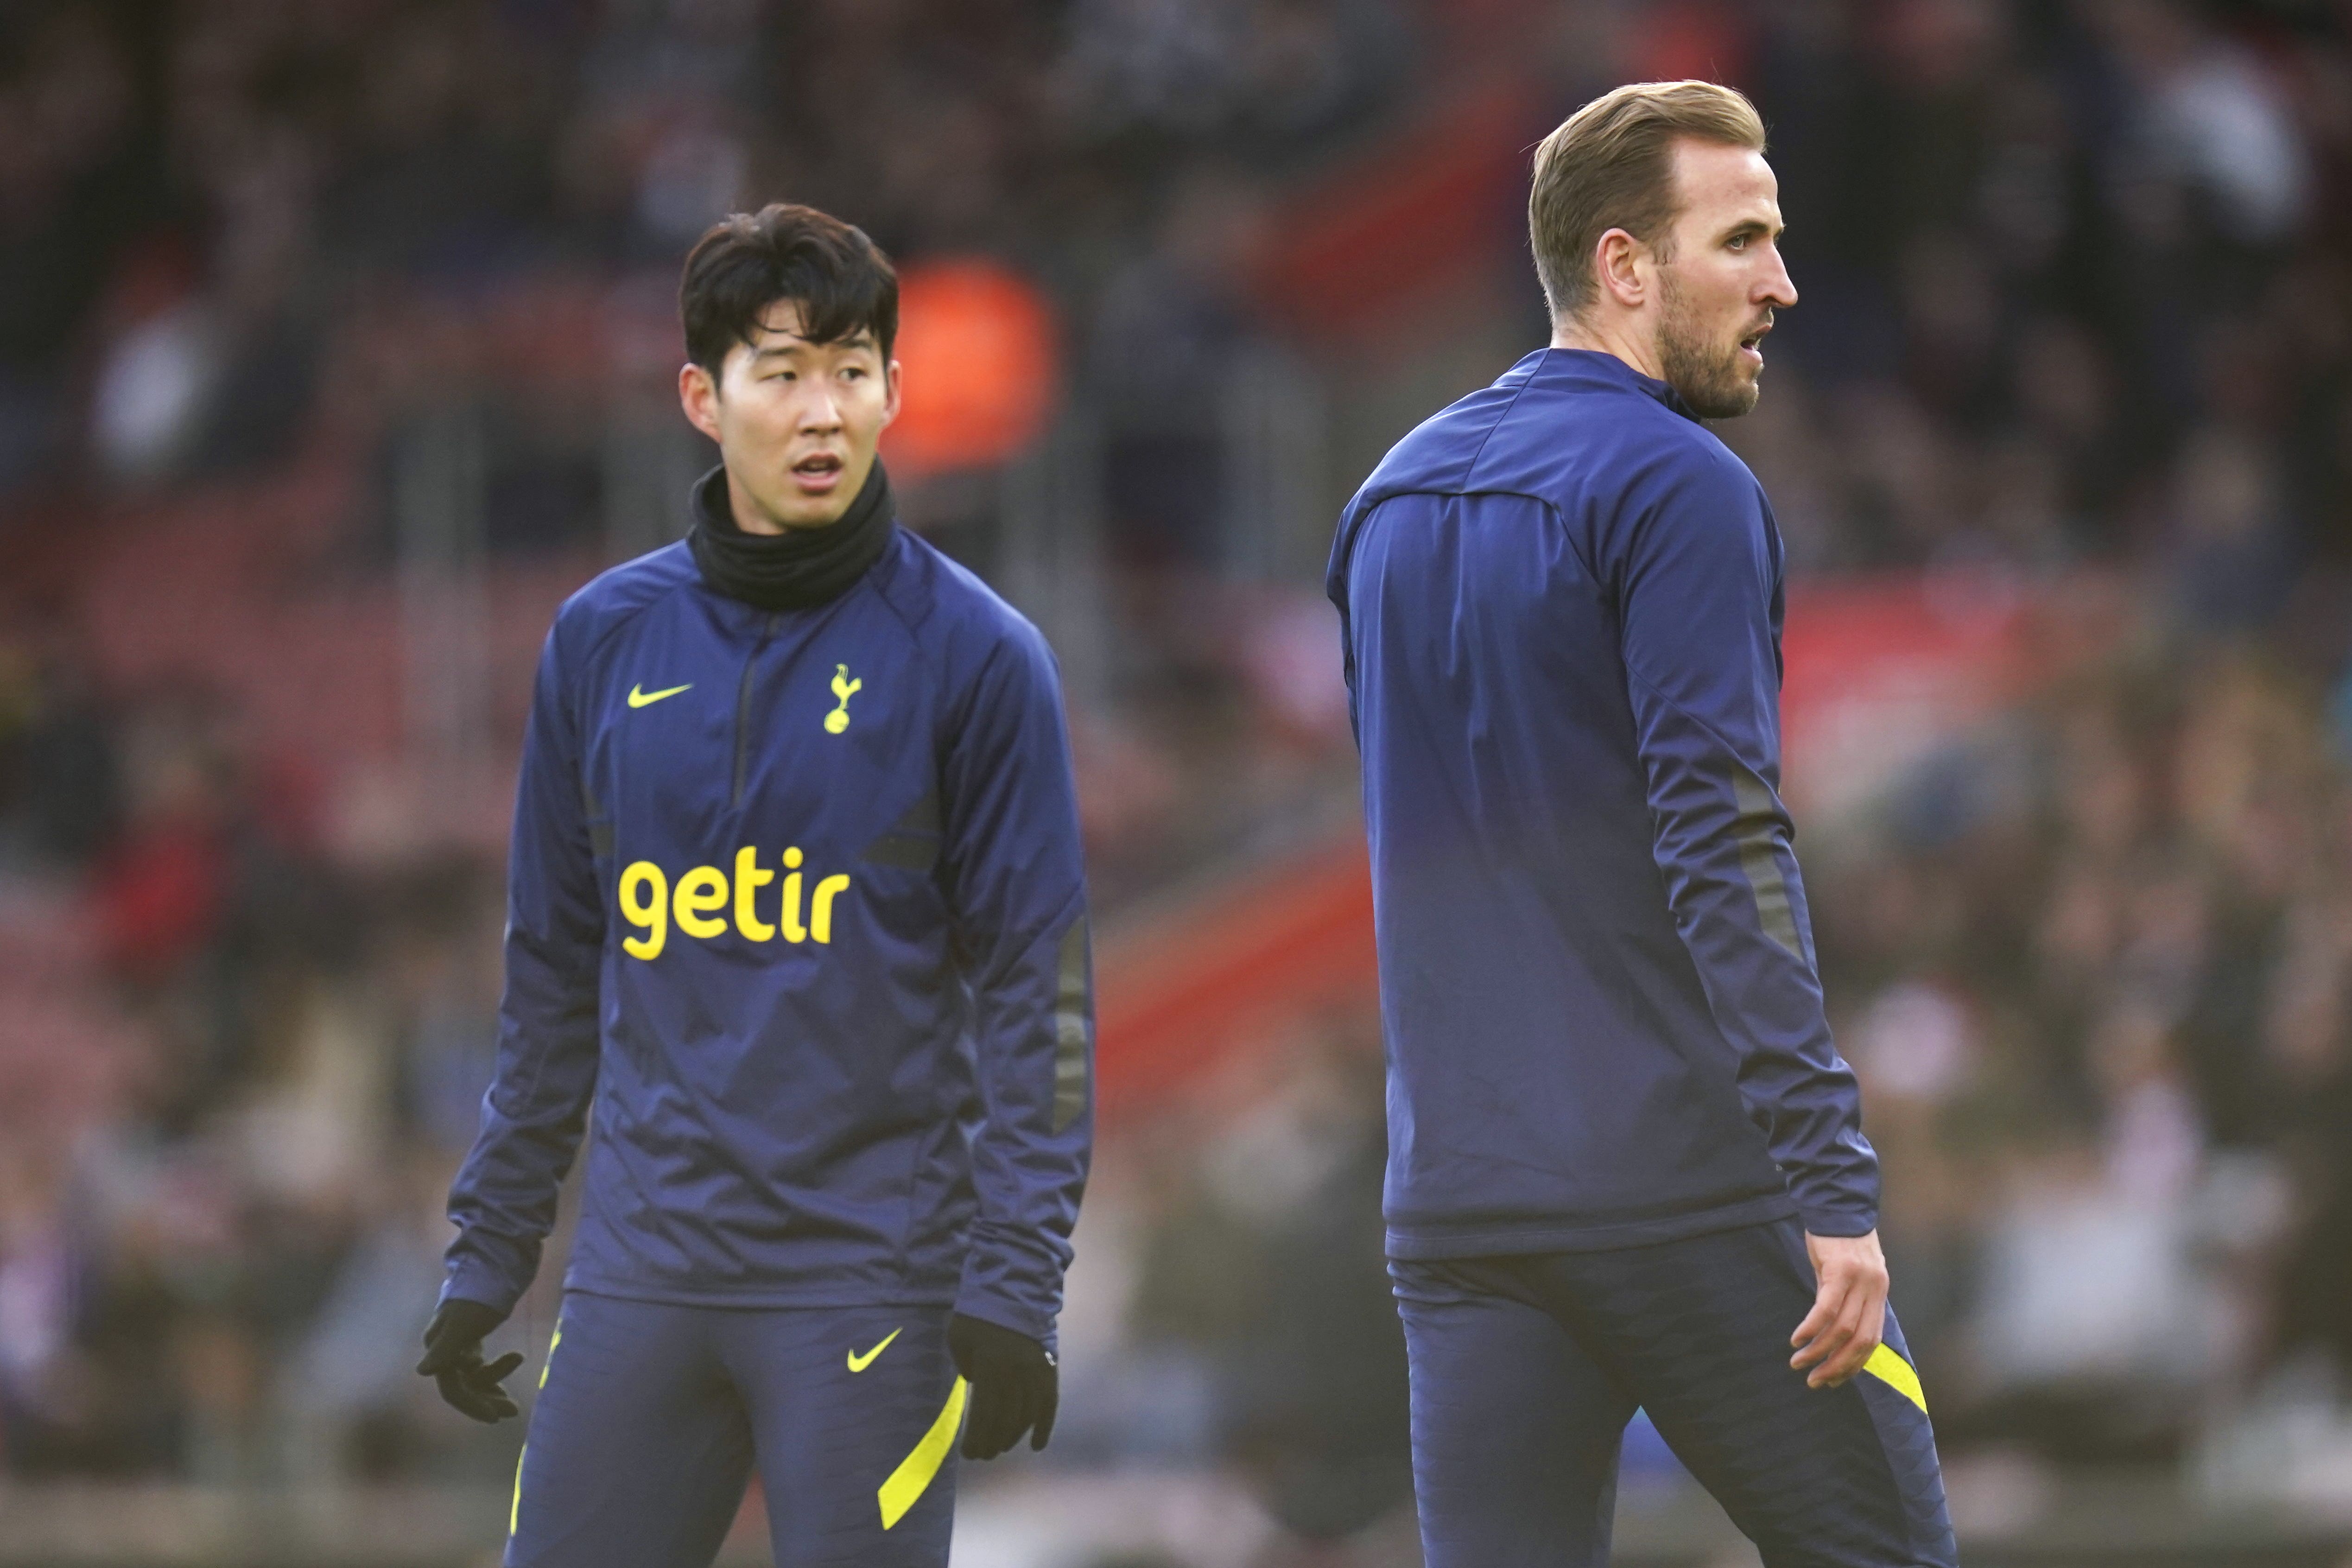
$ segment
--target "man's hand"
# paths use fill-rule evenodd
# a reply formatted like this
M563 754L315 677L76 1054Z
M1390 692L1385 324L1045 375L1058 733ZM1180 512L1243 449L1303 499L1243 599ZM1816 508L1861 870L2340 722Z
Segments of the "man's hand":
M949 1349L957 1369L971 1386L961 1453L964 1458L981 1460L992 1458L1013 1447L1024 1433L1034 1428L1029 1447L1037 1451L1045 1447L1055 1423L1058 1401L1058 1373L1055 1357L1037 1341L992 1322L958 1313L951 1317L948 1331Z
M1815 1304L1791 1337L1790 1344L1799 1347L1790 1364L1798 1370L1812 1369L1806 1381L1813 1388L1839 1386L1859 1372L1883 1339L1890 1276L1874 1230L1854 1238L1806 1235L1807 1251L1819 1281Z
M425 1334L425 1353L416 1367L417 1373L434 1377L446 1402L474 1420L491 1424L519 1415L519 1406L499 1384L525 1360L520 1352L510 1352L486 1365L481 1358L481 1341L504 1321L506 1314L482 1303L454 1298L441 1303Z

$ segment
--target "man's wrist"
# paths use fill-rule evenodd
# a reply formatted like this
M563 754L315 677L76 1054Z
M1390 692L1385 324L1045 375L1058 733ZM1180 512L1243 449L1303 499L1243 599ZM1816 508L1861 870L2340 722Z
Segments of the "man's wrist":
M1052 1350L1056 1344L1055 1322L1052 1316L1041 1314L995 1295L976 1293L960 1296L951 1309L954 1314L975 1319L1034 1340Z

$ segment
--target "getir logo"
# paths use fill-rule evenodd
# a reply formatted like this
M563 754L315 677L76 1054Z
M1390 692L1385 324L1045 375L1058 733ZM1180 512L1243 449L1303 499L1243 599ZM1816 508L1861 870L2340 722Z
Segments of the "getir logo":
M682 873L672 889L665 871L650 861L636 861L622 871L618 887L619 910L644 934L623 938L624 952L649 962L663 952L671 922L688 935L707 939L725 934L729 921L717 912L730 909L730 885L728 876L715 866L699 866ZM797 847L785 847L781 857L785 871L775 923L759 919L754 908L760 890L777 879L777 873L760 866L760 851L746 846L736 853L730 902L736 931L746 940L831 942L834 900L852 885L850 876L838 873L817 881L809 900L807 924L803 926L803 852Z

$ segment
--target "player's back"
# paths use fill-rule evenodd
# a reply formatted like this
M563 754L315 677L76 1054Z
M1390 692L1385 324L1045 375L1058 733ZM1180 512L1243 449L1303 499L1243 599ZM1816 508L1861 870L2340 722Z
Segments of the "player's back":
M1675 922L1654 848L1654 812L1620 620L1635 535L1659 521L1661 496L1691 484L1755 490L1752 477L1658 384L1601 354L1548 350L1423 425L1391 452L1343 516L1329 584L1345 619L1350 685L1362 755L1391 1079L1391 1158L1387 1198L1391 1253L1407 1258L1609 1246L1671 1237L1790 1212L1784 1183L1739 1099L1736 1064ZM1768 517L1758 532L1760 568L1778 579ZM1741 628L1692 624L1689 637L1743 636Z

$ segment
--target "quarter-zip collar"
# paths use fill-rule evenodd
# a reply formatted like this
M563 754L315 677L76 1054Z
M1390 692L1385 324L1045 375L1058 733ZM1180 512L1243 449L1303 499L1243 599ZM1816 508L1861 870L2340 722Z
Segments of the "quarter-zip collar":
M761 613L755 643L744 660L738 684L734 721L734 743L729 802L730 809L741 806L751 747L751 698L758 662L774 631L778 612L769 611Z
M1601 384L1645 395L1685 418L1702 424L1702 419L1670 384L1642 374L1616 355L1601 351L1551 346L1535 352L1521 362L1535 384L1592 385Z

